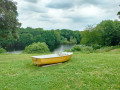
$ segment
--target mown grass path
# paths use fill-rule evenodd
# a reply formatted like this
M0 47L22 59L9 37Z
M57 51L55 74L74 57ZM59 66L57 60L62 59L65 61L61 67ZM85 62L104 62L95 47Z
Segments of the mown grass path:
M21 90L65 90L65 89L69 90L76 89L74 90L85 89L101 89L99 90L108 89L120 89L120 54L104 53L96 53L88 54L74 53L74 54L71 59L67 62L61 64L48 67L40 67L34 66L30 57L31 56L33 55L29 54L25 54L13 55L10 54L6 55L0 55L0 89L3 90L5 89L10 90L16 90L14 89Z

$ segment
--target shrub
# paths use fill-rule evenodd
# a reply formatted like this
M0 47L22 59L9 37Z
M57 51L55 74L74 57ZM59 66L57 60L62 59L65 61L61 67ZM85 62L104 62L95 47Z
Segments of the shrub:
M74 47L70 50L74 52L75 51L82 51L83 47L82 45L77 45L73 46Z
M94 50L99 49L103 46L96 44L92 45L92 46Z
M27 53L44 53L49 52L49 49L47 45L45 44L47 43L43 43L37 42L39 43L34 43L26 47L25 48L24 52Z
M84 46L82 51L84 52L88 52L92 53L94 51L92 47L89 46L85 46L85 48Z
M6 50L2 48L0 48L0 55L2 53L6 53Z
M76 46L72 46L74 47L70 50L74 52L77 51L84 52L88 52L92 53L94 51L92 47L88 46L80 45L74 45Z

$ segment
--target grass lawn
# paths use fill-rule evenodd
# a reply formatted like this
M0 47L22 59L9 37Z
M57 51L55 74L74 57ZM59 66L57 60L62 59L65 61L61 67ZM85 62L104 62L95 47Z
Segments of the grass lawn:
M108 53L95 53L87 54L79 53L75 53L69 61L61 64L48 67L42 67L34 66L30 57L33 54L22 54L16 55L14 54L0 55L0 89L3 90L49 90L65 90L65 89L69 90L73 89L77 90L82 89L92 89L90 90L97 89L101 89L99 90L108 89L120 89L120 54L118 53L114 53L110 52Z

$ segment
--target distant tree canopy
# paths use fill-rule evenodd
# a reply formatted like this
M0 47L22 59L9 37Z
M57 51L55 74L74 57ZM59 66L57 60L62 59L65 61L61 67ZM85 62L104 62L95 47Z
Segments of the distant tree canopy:
M11 0L0 0L0 37L3 38L8 38L8 36L14 36L12 37L17 38L18 37L17 32L17 31L21 24L18 22L17 16L18 16L16 3Z
M94 44L105 46L109 46L120 45L120 21L105 20L103 21L95 27L89 28L91 29L86 30L81 33L82 35L82 37L81 44L90 45L96 45Z
M7 40L4 38L0 38L1 42L0 44L2 48L7 49L11 48L18 49L23 49L27 46L33 43L41 42L39 43L45 42L48 46L51 51L56 47L60 45L61 44L83 44L89 46L93 46L97 48L103 46L111 46L120 45L120 21L114 20L116 21L109 20L105 20L103 21L97 25L93 27L92 26L87 28L85 31L74 31L66 29L58 30L60 29L54 30L44 30L41 28L36 28L34 29L29 27L25 28L20 28L18 32L19 36L20 37L16 40L12 37Z
M65 29L59 30L44 30L41 28L36 28L34 29L30 27L26 27L28 28L20 28L18 32L19 36L20 37L16 40L12 37L7 40L6 41L3 37L2 40L2 42L0 43L2 47L6 49L10 48L19 49L17 48L22 49L23 49L27 46L31 44L37 42L35 43L40 42L45 42L48 46L50 50L54 50L53 49L61 44L79 44L81 39L80 31L74 31Z

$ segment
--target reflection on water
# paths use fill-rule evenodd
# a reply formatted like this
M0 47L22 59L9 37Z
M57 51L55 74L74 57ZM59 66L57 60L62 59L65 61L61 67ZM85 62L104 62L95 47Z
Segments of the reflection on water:
M15 51L16 50L7 52L7 54L18 54L22 53L23 50L19 50Z
M60 45L59 47L53 50L53 53L63 52L65 49L70 49L75 45ZM21 54L23 50L15 50L13 51L8 51L7 54Z
M67 49L71 49L74 45L61 45L52 52L54 53L62 52Z

